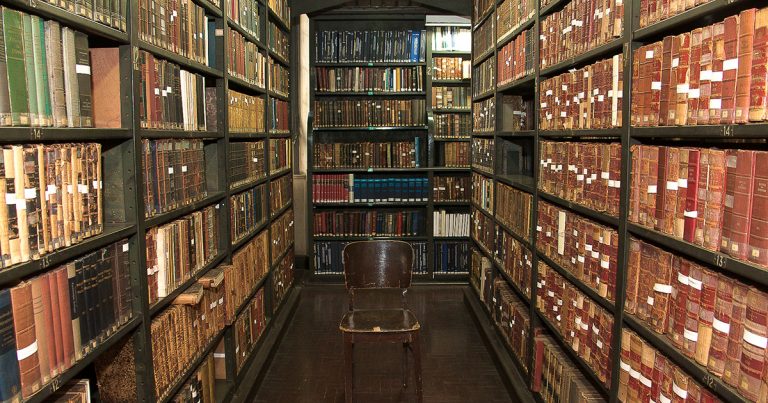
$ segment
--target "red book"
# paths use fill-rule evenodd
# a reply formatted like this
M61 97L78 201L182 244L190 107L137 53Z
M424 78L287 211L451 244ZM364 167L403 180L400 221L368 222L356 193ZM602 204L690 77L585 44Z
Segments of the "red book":
M678 258L673 261L673 268L676 273L676 277L673 281L673 288L671 296L670 309L670 318L667 330L668 336L671 341L678 349L682 349L685 325L687 314L687 306L688 296L690 292L689 278L691 262L685 259Z
M670 91L672 72L672 62L673 44L676 38L675 36L668 36L663 39L662 48L661 73L661 91L659 105L659 112L657 125L664 126L670 125L669 121L670 99ZM671 107L674 109L676 105Z
M11 300L15 333L17 355L19 368L22 396L26 399L35 393L41 386L41 375L38 357L38 343L35 326L31 283L25 282L11 289Z
M712 326L713 330L707 366L708 370L715 375L719 377L723 374L727 357L728 337L730 330L731 317L733 305L733 289L735 281L727 275L720 274L718 280L717 293Z
M696 348L698 340L699 316L699 312L703 285L703 268L697 264L691 263L690 267L689 282L690 287L686 309L686 320L683 335L683 345L682 352L687 356L691 358L695 357Z
M723 77L721 92L722 98L722 105L721 116L719 122L710 119L711 124L729 124L734 123L735 119L736 89L736 85L739 61L739 16L730 16L724 20L724 43L722 67Z
M59 291L58 292L59 299L58 304L62 327L62 339L64 360L63 364L67 368L71 366L75 359L75 352L71 314L68 275L66 267L61 267L51 274L56 276Z
M715 251L719 250L721 239L724 210L726 165L725 164L725 151L714 149L707 149L708 169L706 195L706 203L704 211L704 223L702 244L704 248Z
M738 63L736 86L734 121L736 123L745 123L749 120L751 76L752 68L755 25L756 9L752 8L741 12L739 16Z
M673 68L677 64L675 72L676 76L676 88L669 88L676 93L676 107L674 119L674 124L679 125L683 125L687 124L688 114L688 101L690 89L689 86L690 81L689 72L691 68L691 43L692 33L685 33L678 36L680 45L679 52L679 59L673 55L673 60L672 64Z
M768 85L767 81L768 67L768 7L757 11L755 21L754 41L750 89L750 102L749 121L754 122L764 121L766 119L768 103Z
M746 314L748 287L740 282L736 282L733 286L731 320L728 338L728 347L726 353L726 360L722 378L725 383L734 387L738 386L741 374L740 366L742 351L742 346L744 330L744 322Z
M702 288L699 309L698 337L695 358L696 362L702 365L707 366L713 330L713 326L712 328L718 285L718 276L715 272L706 269L702 271Z
M688 156L688 167L687 194L684 215L684 235L683 239L692 243L694 242L699 203L699 191L700 161L701 150L697 149L689 149Z
M765 386L764 381L767 362L765 358L768 347L768 295L755 288L750 288L747 297L747 305L745 315L741 362L741 376L739 384L739 390L742 395L753 401L764 400Z
M748 249L753 200L753 195L755 180L756 156L761 153L750 150L729 150L726 162L727 169L725 212L723 227L723 237L721 241L721 251L745 261L748 257Z
M691 32L691 40L689 70L689 87L687 99L687 119L685 124L690 125L696 125L698 121L698 113L700 102L701 93L700 88L700 78L702 67L702 44L703 28L698 28Z
M712 68L710 94L708 120L709 124L719 124L722 114L722 98L724 74L723 69L723 65L725 53L725 25L722 21L712 26Z
M760 265L768 267L768 152L758 152L755 156L755 174L753 187L752 206L752 214L749 229L749 260Z
M709 25L702 28L701 43L701 55L700 62L701 68L699 78L699 92L700 96L697 113L697 119L696 123L699 125L705 125L709 123L709 119L710 99L712 92L713 64L714 60L714 26Z

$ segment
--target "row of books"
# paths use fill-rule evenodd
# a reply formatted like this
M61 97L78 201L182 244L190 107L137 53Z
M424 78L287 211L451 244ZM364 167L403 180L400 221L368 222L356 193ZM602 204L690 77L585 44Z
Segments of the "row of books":
M470 89L466 87L432 87L432 93L431 104L432 108L437 110L442 109L464 109L469 110L471 105L471 98Z
M625 310L644 323L655 332L666 335L670 342L685 355L707 369L709 373L735 388L748 400L759 401L761 382L766 350L764 340L767 333L765 319L768 315L763 302L768 296L762 291L726 274L716 272L685 258L633 238L630 242L630 249Z
M438 152L436 164L437 166L453 168L469 168L470 164L469 162L470 146L468 142L443 142L436 147Z
M708 3L713 0L672 0L667 4L663 4L656 0L641 0L640 4L639 27L643 28L656 23L660 21L682 13L696 6Z
M427 201L429 197L429 180L425 177L386 177L370 175L358 175L352 173L348 174L323 174L313 175L313 203L364 203L387 202L410 202Z
M536 308L540 315L551 323L555 330L568 346L572 348L575 354L581 358L593 372L601 383L607 387L611 384L611 347L614 318L612 314L583 293L555 270L539 260L537 271L537 291Z
M586 378L583 374L571 361L560 347L550 337L540 333L534 339L534 363L531 390L539 395L544 402L571 402L596 403L606 401L602 395ZM629 401L624 398L620 401Z
M267 214L266 209L266 185L263 184L256 187L231 196L229 201L231 214L231 238L233 243L239 241L252 233L257 227L265 222Z
M481 56L492 50L495 44L494 36L495 32L495 18L489 18L484 21L480 27L475 30L472 35L473 45L473 61L479 59L479 56Z
M381 99L369 100L323 100L314 102L314 126L318 128L353 127L397 127L420 126L426 125L425 99L412 99L408 100L398 99Z
M548 15L541 20L540 55L540 68L544 69L577 56L622 36L624 13L624 4L622 0L608 0L604 2L596 2L589 0L575 0L567 4L563 9Z
M534 105L532 99L525 98L515 95L503 95L501 107L501 130L505 132L513 132L527 130L534 130L535 122Z
M291 251L290 250L276 266L271 277L272 281L272 289L274 297L273 312L276 312L281 305L292 285L294 281L295 252Z
M250 84L263 88L265 87L266 65L266 57L261 51L257 44L250 41L237 31L229 30L229 45L227 51L227 70L230 75L240 79Z
M471 177L472 189L472 200L473 204L491 214L493 213L494 203L494 196L495 188L493 179L475 172L473 172Z
M472 71L472 97L478 97L491 91L496 87L496 73L495 69L496 65L496 56L491 56L480 64L474 67Z
M497 58L497 72L498 76L497 83L499 87L511 82L528 76L533 74L535 66L535 52L535 35L532 29L527 29L518 34L515 38L500 49Z
M753 8L728 17L723 21L675 36L667 36L661 41L646 45L636 50L633 65L633 79L632 126L711 125L768 121L768 105L765 100L768 89L765 83L765 63L761 56L767 49L764 32L768 27L768 7L758 10Z
M469 272L469 242L464 241L458 242L450 242L443 241L435 243L434 256L434 273L459 273L463 274Z
M259 0L226 0L226 4L227 16L242 29L257 38L261 38L260 15Z
M371 91L382 92L399 92L424 91L424 70L420 67L315 67L315 91L322 92L367 92Z
M288 68L278 63L275 63L270 57L269 70L270 68L269 83L269 90L283 96L289 96L290 88L290 73Z
M618 396L619 400L626 402L643 400L666 401L680 401L707 402L718 401L706 387L700 384L647 341L627 328L622 328L621 352Z
M269 9L273 11L278 18L289 26L290 26L291 13L291 9L288 4L288 0L268 0Z
M445 210L438 210L433 212L433 235L437 237L469 237L470 217L468 213L461 213L449 212Z
M268 46L270 50L285 60L288 60L290 55L290 46L289 35L279 26L271 22L269 24L269 37Z
M270 133L279 134L286 134L290 132L289 102L280 99L270 98L270 107L269 111L270 127Z
M493 251L493 256L500 269L510 278L512 282L527 298L531 298L531 279L533 256L532 251L525 246L501 227L497 225L495 244L495 248Z
M316 61L325 63L348 62L425 62L425 51L426 31L410 30L344 31L326 30L317 32L315 36L315 53Z
M495 145L494 139L490 138L472 138L472 167L480 169L482 171L489 173L494 173L494 167Z
M2 267L9 267L16 264L39 259L47 253L79 243L85 239L103 233L103 195L101 145L96 143L61 144L45 144L6 145L0 151L0 196L5 202L0 205L0 247Z
M65 372L115 332L132 317L133 292L130 277L129 242L122 240L6 289L0 289L0 344L3 375L0 381L0 395L7 401L19 401L28 399L57 376Z
M177 209L203 199L207 196L205 149L202 140L172 139L154 140L142 139L142 165L144 169L144 189L145 217L150 217Z
M412 142L406 141L402 142L376 143L371 142L315 144L313 160L315 168L418 168L421 164L421 139L417 136Z
M531 324L528 305L520 300L509 286L504 279L498 278L493 281L492 299L485 302L487 302L492 313L492 317L497 327L501 332L504 338L504 342L509 346L518 362L525 371L529 370L528 365L529 361L528 346L529 339L528 334Z
M228 157L229 165L229 176L230 188L235 188L248 183L252 183L266 177L265 150L265 140L250 142L229 142L229 149Z
M435 130L434 135L435 138L469 138L472 131L472 118L469 114L455 113L441 113L433 115L434 121L434 126Z
M269 237L266 230L261 232L240 249L233 253L232 263L219 266L216 270L220 270L223 274L224 288L226 298L225 317L228 324L236 320L237 309L247 302L247 298L251 295L255 287L267 274L269 270L268 251Z
M265 116L264 112L265 102L263 97L244 94L230 89L228 91L228 126L230 132L241 133L261 133L265 132Z
M539 97L540 106L539 115L539 130L586 129L600 129L620 127L622 123L623 81L622 76L623 58L620 54L584 67L542 81Z
M49 0L45 3L58 7L67 12L102 24L120 31L125 32L127 23L127 14L126 10L128 1L120 0L113 0L97 2L78 2L74 0Z
M257 291L257 292L242 312L235 321L234 328L235 361L238 374L242 369L245 363L253 351L261 336L266 328L266 312L264 302L264 286Z
M473 9L472 20L474 26L478 23L479 19L483 17L493 8L494 2L493 0L477 0L473 2Z
M500 223L504 225L517 235L525 239L529 239L531 224L532 198L531 194L517 189L502 183L497 183L496 192L497 202L495 210L495 216Z
M440 26L436 27L431 27L430 31L432 42L432 51L447 51L470 52L472 44L471 39L471 29L454 26Z
M489 133L495 131L496 109L495 100L493 96L480 102L473 103L473 131L476 133Z
M144 51L139 51L139 115L142 128L153 129L170 129L194 131L204 131L208 129L208 119L216 120L215 101L215 88L206 88L206 82L205 77L182 69L178 65L156 57L151 53ZM115 94L111 94L113 104ZM209 109L213 116L208 115Z
M140 40L210 67L215 67L216 22L213 17L206 15L205 9L197 4L192 0L182 0L170 3L166 1L154 0L139 0L138 5L138 35Z
M277 263L277 259L289 250L293 244L295 238L294 235L294 212L292 208L290 208L277 219L273 220L270 230L271 246L271 265L275 265Z
M344 211L330 211L314 212L314 236L336 237L357 236L416 236L423 235L426 221L423 211L417 210L393 211L374 210L356 211L352 210Z
M629 220L643 226L653 228L667 235L690 242L706 249L726 253L738 259L747 260L762 266L768 266L768 241L764 229L767 221L765 204L768 199L764 190L768 177L765 166L768 161L768 153L760 151L656 146L633 146L632 151L632 185Z
M292 140L288 138L275 138L270 140L269 148L270 158L270 173L273 174L280 172L292 166Z
M609 215L616 217L619 213L619 208L621 173L621 143L563 142L541 141L540 146L540 170L538 188L547 193Z
M497 18L496 35L497 41L503 39L507 34L523 25L527 21L531 19L535 13L535 0L505 0L498 4L496 10Z
M614 301L616 288L616 274L618 270L618 234L616 230L596 223L579 215L540 200L538 204L537 248L541 253L569 272L577 279L596 291L596 293L610 301Z
M287 205L292 201L293 187L291 175L284 175L278 179L270 181L270 209L272 213L278 211Z
M149 303L153 304L169 295L219 254L218 241L218 205L212 205L167 224L149 229L146 234L147 253L146 258L148 293Z
M471 61L472 60L460 57L434 57L432 61L433 68L432 77L433 80L467 80L471 78Z
M470 197L471 182L468 176L457 175L445 176L435 175L433 181L434 181L433 192L433 201L438 202L468 202Z
M344 247L350 242L334 241L316 241L313 243L314 249L314 263L315 273L320 274L343 274L342 254ZM426 242L409 242L414 251L413 274L424 274L428 272L427 250L427 246Z
M494 223L492 218L473 206L471 209L472 218L471 237L489 254L489 256L495 245L496 224Z
M224 360L218 355L224 353L210 352L202 361L199 366L195 371L185 382L176 394L171 400L174 403L190 403L194 402L205 403L214 403L217 392L217 381L226 379L226 375L220 369L223 367L218 363Z

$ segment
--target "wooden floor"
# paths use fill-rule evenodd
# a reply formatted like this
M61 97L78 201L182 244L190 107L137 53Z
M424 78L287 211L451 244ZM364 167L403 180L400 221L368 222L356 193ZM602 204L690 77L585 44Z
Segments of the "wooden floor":
M488 403L512 401L463 301L462 286L414 286L409 294L410 307L421 322L424 389L424 402L457 403L479 402ZM253 402L268 403L320 402L344 402L344 384L342 339L337 327L340 318L346 307L346 293L343 286L320 285L304 287L298 308L263 382L257 391L252 392ZM414 401L413 386L406 391L401 388L401 347L396 345L359 345L355 350L356 378L356 402L395 402Z

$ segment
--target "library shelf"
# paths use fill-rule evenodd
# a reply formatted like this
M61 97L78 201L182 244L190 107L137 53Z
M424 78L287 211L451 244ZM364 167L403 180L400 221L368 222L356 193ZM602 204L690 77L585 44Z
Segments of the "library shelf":
M253 140L266 139L268 135L266 132L229 132L228 136L229 136L230 140Z
M270 134L269 134L271 139L286 138L292 138L292 136L290 132L286 133L270 132Z
M483 137L487 138L489 137L491 138L495 136L495 134L493 131L487 132L486 131L482 132L474 132L473 130L472 137Z
M283 20L278 14L274 12L271 7L267 6L266 8L271 21L275 22L278 27L282 30L286 32L290 32L290 28L289 23Z
M459 57L464 56L471 57L471 51L467 50L468 51L446 50L432 50L432 57ZM466 81L467 83L470 81Z
M512 176L502 175L497 175L493 178L499 182L518 190L522 191L529 194L533 194L535 191L535 187L533 183L533 178L519 175ZM529 184L521 183L520 179L524 179L529 182L532 182Z
M272 181L276 179L278 179L292 172L292 168L291 167L287 167L282 169L281 169L270 174L269 178L271 182Z
M458 281L467 282L469 277L469 272L446 272L436 271L431 274L427 273L413 273L414 276L420 276L424 275L423 279L419 278L424 282L428 282L431 280L437 282L447 282L454 283Z
M42 127L4 127L0 128L0 143L19 143L45 141L50 141L71 142L74 138L78 141L96 141L127 140L133 138L132 130L120 128L64 128Z
M281 263L284 259L291 251L294 246L294 241L290 242L287 248L275 259L273 259L273 261L270 265L270 271L275 269L277 265Z
M427 168L427 170L439 173L442 172L447 172L445 173L454 172L461 172L468 173L469 171L469 167L429 167L431 168Z
M220 251L218 255L198 270L166 296L160 299L150 306L149 313L150 318L155 316L163 310L171 305L176 298L199 280L203 275L223 262L226 258L226 254L224 251Z
M617 139L621 137L623 130L622 128L612 128L608 129L574 129L552 130L539 130L539 136L545 138L613 138Z
M413 67L426 66L426 62L403 62L359 61L340 61L336 62L315 62L314 67Z
M158 214L149 218L145 219L145 227L150 228L165 224L185 216L210 205L222 202L225 198L225 192L220 191L218 192L213 192L206 197L200 200L178 208L167 212Z
M313 238L317 241L355 241L378 240L392 240L415 241L426 241L430 238L426 236L388 236L384 235L356 236L332 236L314 235Z
M648 127L633 127L631 130L631 136L637 138L659 138L670 139L693 140L704 138L711 139L722 139L726 140L737 139L754 139L765 141L768 130L768 124L764 123L751 123L747 124L706 125L690 126L670 126Z
M432 239L436 241L449 242L453 242L451 241L460 242L465 242L470 240L470 236L469 235L461 236L448 236L434 235Z
M224 326L208 343L204 348L199 351L197 357L188 364L186 368L179 377L175 380L173 384L164 394L164 395L158 398L158 402L163 403L170 402L183 386L188 378L196 372L198 368L211 352L213 352L216 347L222 340L229 326Z
M268 90L269 97L272 98L278 99L284 101L289 102L289 98L288 95L278 93L272 90Z
M247 30L238 23L227 16L227 23L230 29L237 31L241 35L247 40L252 43L256 44L261 50L266 50L266 46L262 42L257 36Z
M433 141L438 142L470 142L472 138L454 138L446 137L444 138L433 138ZM462 168L460 167L456 169L460 169L465 170L469 168L468 167Z
M492 172L485 169L481 169L481 167L476 165L471 167L471 172L476 173L495 180L495 176Z
M92 350L87 353L79 360L74 362L72 366L61 374L53 378L30 397L22 401L25 403L41 403L46 401L62 386L73 379L88 367L100 356L138 327L141 323L143 319L141 313L126 322L116 332L109 336Z
M437 113L449 113L453 114L462 113L470 113L473 111L469 108L435 108L437 109L432 109L432 112Z
M272 212L270 212L270 216L273 222L275 218L280 216L292 207L292 200L289 200L285 205L276 210Z
M232 242L232 250L233 252L238 250L242 247L249 243L252 239L263 231L267 229L267 222L266 217L250 231L239 239Z
M538 192L540 197L546 201L559 207L564 208L601 224L617 228L619 223L619 219L578 204L541 191Z
M651 330L641 321L629 314L624 313L624 325L639 335L685 371L688 375L703 387L728 402L749 402L745 398L719 378L710 373L706 367L702 366L681 352L663 335L658 334Z
M114 243L122 239L128 238L136 233L136 225L129 223L117 223L115 224L104 224L102 233L85 239L81 242L46 254L39 259L21 263L6 268L0 269L0 285L7 285L43 272L51 268L65 263L78 257L97 250Z
M481 53L478 57L472 59L472 67L476 67L480 65L486 60L492 56L495 55L495 48L492 46L486 50Z
M532 137L536 135L536 130L520 130L518 131L508 131L496 132L496 136L500 138L513 138L518 137L527 138Z
M366 97L380 97L395 96L406 97L411 96L418 97L422 97L427 94L423 91L318 91L313 94L317 97L329 97L350 96L357 97L355 96Z
M55 20L65 25L87 34L122 44L128 44L130 40L128 33L116 29L68 11L48 3L41 1L17 0L4 0L5 5L49 19Z
M417 202L395 201L386 201L382 202L313 202L313 208L316 209L350 208L384 208L407 207L426 207L429 203L425 201Z
M527 249L532 252L533 252L532 244L531 244L530 240L526 239L526 237L521 236L514 231L507 225L501 221L497 219L496 224L498 225L517 241L521 243Z
M469 84L471 83L471 79L436 79L432 80L432 86L453 85L462 85Z
M474 32L488 20L490 16L494 14L495 8L496 7L490 7L488 11L484 13L481 17L477 19L477 21L472 23L472 31Z
M528 18L520 23L514 28L508 31L504 34L497 41L496 48L501 49L514 38L521 34L524 31L534 26L536 19L534 14L533 16L533 12Z
M473 97L472 101L474 103L485 100L485 99L493 97L495 94L495 88Z
M271 270L269 270L263 274L263 275L253 286L253 288L249 292L247 297L243 301L235 310L234 318L239 317L246 307L248 307L257 293L266 283L266 282L270 277L272 273Z
M232 195L237 194L250 189L256 187L265 183L269 180L269 176L264 176L258 179L245 183L239 184L235 186L230 189L230 194Z
M518 284L516 284L510 275L504 270L503 266L496 259L492 259L494 265L496 266L497 270L505 280L508 285L514 290L517 295L518 299L522 301L528 306L530 306L531 302L529 297L525 294Z
M577 287L581 292L585 294L591 299L597 303L613 315L615 312L615 307L614 303L606 298L601 296L592 288L577 278L571 272L564 268L559 264L555 262L539 250L536 251L538 259L542 261L555 270L570 283Z
M700 262L721 271L729 273L756 285L764 287L768 286L768 269L756 265L750 262L737 259L717 251L711 251L681 239L674 238L666 234L629 222L627 225L629 233L644 241L653 243Z
M201 74L215 78L223 78L224 74L221 70L213 68L201 63L151 44L139 39L138 44L139 49L149 52L156 56L174 63L186 69L190 69L192 72Z
M636 29L633 34L634 41L647 42L650 40L661 40L661 36L667 33L672 33L681 28L685 29L694 24L711 24L719 20L728 15L732 15L744 9L751 7L759 7L760 3L756 1L711 0L676 15L642 28Z
M206 13L217 17L222 17L222 10L217 6L213 3L207 0L195 0L193 1L203 8L208 12Z
M570 3L570 0L551 0L549 4L540 7L539 14L541 19L542 18L549 14L554 12L562 8L566 4Z
M268 91L263 87L246 81L240 78L227 73L228 84L230 84L230 89L234 89L240 91L244 90L250 93L255 93L261 95Z
M191 131L168 129L147 129L143 128L138 130L142 139L148 139L220 139L225 137L221 132L204 131Z
M497 85L497 92L502 93L530 93L535 90L536 82L534 75L531 74L524 77L505 83Z
M434 169L421 167L407 168L372 168L314 168L313 173L425 173Z
M470 201L468 200L466 201L434 201L433 204L436 207L469 207L470 205Z
M563 73L569 69L597 61L607 56L611 56L616 53L620 53L624 45L624 39L620 37L574 57L540 70L540 76L545 77L554 76Z
M367 126L363 127L313 127L314 132L337 131L415 131L428 130L428 126Z
M278 62L284 66L289 68L290 64L288 60L287 60L285 56L279 54L275 51L271 49L268 49L268 53L271 59Z

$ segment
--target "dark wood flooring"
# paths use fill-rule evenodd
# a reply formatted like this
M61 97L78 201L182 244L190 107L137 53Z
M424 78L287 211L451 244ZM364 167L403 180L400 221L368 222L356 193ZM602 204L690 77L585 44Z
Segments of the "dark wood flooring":
M479 402L490 403L512 401L463 300L462 286L414 286L409 293L409 305L421 323L424 402L457 403ZM347 305L346 292L342 286L317 285L304 287L299 305L260 388L252 393L252 402L267 403L321 402L344 402L344 362L341 336L338 330L339 320ZM401 345L358 345L355 350L356 378L355 401L360 402L390 402L415 401L412 386L406 391L401 388Z

